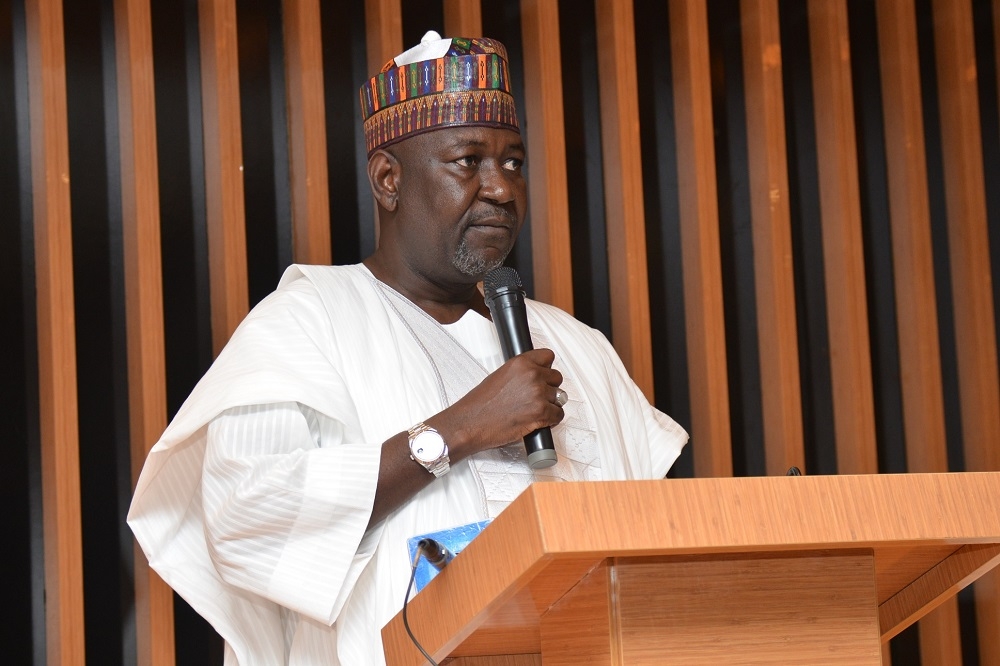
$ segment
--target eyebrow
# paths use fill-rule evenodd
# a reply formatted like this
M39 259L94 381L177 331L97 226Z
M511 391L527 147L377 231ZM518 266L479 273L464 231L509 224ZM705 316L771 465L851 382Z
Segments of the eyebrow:
M463 140L458 140L451 144L451 149L483 148L487 146L488 142L477 139L467 139ZM526 151L524 143L522 140L512 142L508 143L505 147L506 150L514 150L524 152Z

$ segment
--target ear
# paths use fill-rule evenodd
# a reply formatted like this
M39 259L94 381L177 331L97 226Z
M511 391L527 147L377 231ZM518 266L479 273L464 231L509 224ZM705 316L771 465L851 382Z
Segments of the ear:
M372 192L379 206L390 212L394 211L397 205L398 197L398 187L400 172L400 161L388 151L379 149L368 160L368 175Z

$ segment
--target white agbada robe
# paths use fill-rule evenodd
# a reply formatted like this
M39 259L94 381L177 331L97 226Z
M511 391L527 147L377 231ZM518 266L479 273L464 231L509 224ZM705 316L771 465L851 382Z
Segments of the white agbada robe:
M499 449L489 461L463 460L366 533L377 484L381 442L447 407L434 360L390 305L366 267L338 267L294 266L287 270L278 287L250 313L151 450L136 488L128 521L151 565L226 640L226 665L375 665L384 663L380 630L400 609L411 569L405 542L411 536L483 520L503 507L533 474L493 475L497 466L518 471ZM558 451L597 448L597 460L563 467L562 478L662 479L688 439L682 427L647 403L604 336L556 308L528 300L529 327L535 345L552 348L570 398L564 422L552 429ZM472 355L486 362L491 352L479 349Z

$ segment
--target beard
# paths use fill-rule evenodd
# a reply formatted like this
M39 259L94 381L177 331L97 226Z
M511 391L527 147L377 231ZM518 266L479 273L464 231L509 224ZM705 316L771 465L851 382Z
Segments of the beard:
M491 217L498 216L506 218L510 223L513 235L510 239L507 247L499 257L488 258L495 250L489 250L477 249L470 246L468 238L464 233L452 259L452 265L462 274L480 279L489 272L501 266L512 249L520 224L516 215L506 207L497 206L492 209L483 209L469 221L465 232L477 221Z
M471 249L467 241L463 238L457 249L451 264L464 275L480 278L489 272L501 266L512 248L507 249L500 258L488 259L483 252Z

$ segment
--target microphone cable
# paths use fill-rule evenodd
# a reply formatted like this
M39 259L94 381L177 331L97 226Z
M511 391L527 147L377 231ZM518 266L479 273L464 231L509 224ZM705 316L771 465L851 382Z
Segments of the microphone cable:
M432 656L428 653L415 637L408 623L407 606L414 583L418 564L421 557L425 558L431 566L440 571L453 559L454 555L445 547L433 539L426 538L419 540L411 566L411 573L402 608L402 621L407 634L412 642L427 660L431 666L439 666Z

